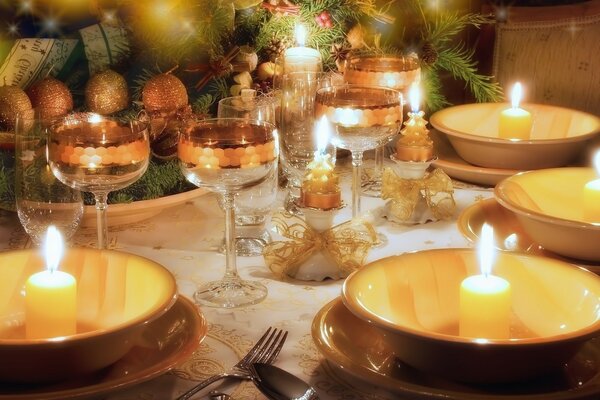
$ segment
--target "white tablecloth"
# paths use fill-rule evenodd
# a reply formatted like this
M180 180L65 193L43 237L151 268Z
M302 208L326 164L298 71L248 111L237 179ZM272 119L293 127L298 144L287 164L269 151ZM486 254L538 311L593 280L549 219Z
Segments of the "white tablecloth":
M282 367L311 383L323 399L353 399L376 398L387 394L375 395L377 389L353 379L324 360L315 347L310 332L313 317L322 306L339 295L342 281L305 282L290 279L285 281L280 280L266 267L262 257L238 257L238 269L243 278L259 280L269 288L268 297L262 303L244 308L229 310L202 308L202 312L210 325L208 335L190 360L178 366L176 370L155 379L109 395L109 400L132 400L171 399L193 385L195 381L229 368L243 355L268 326L275 326L289 331L289 337L276 363ZM151 219L126 225L110 227L110 248L138 254L161 263L175 275L181 294L191 297L197 283L220 278L224 271L224 256L216 251L222 242L224 219L213 194L207 194L186 203L164 210ZM472 245L458 232L456 218L463 209L478 200L492 195L491 190L467 187L455 191L457 209L454 219L404 227L385 221L376 228L390 240L386 246L373 249L369 256L369 261L409 251L449 247L467 247ZM0 250L31 246L14 213L1 212L0 217ZM237 383L224 387L237 399L260 399L264 398L249 382ZM74 245L94 246L96 232L94 227L82 227L75 236ZM383 201L363 197L363 210L376 210ZM335 219L340 222L349 217L350 207L346 207Z

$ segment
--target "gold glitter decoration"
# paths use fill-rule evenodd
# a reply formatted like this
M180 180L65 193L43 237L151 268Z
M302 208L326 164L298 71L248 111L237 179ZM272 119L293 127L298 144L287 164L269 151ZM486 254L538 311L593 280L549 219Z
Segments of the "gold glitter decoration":
M111 114L122 110L128 107L129 99L127 84L123 76L112 70L106 70L91 77L86 86L85 91L85 103L89 111L104 115Z
M164 112L174 111L186 106L188 103L188 95L185 85L178 78L171 74L167 73L163 73L155 76L148 80L145 85L142 92L142 99L145 109L150 112L160 111Z
M40 109L41 116L46 117L54 117L64 115L73 109L73 100L72 95L67 86L58 79L49 76L34 83L27 91L33 107Z
M32 109L32 105L30 100L26 93L20 88L16 86L10 86L6 85L4 86L0 86L0 131L12 131L14 128L15 119L18 113L24 111Z

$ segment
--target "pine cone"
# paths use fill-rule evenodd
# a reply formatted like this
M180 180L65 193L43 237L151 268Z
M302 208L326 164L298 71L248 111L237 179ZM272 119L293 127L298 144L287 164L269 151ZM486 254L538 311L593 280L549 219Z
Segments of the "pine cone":
M288 47L285 39L277 38L278 37L273 37L265 48L265 53L269 60L274 62L278 56L280 56L285 50Z
M432 65L436 63L438 59L438 53L434 46L429 42L426 42L422 47L420 57L423 62L427 65Z

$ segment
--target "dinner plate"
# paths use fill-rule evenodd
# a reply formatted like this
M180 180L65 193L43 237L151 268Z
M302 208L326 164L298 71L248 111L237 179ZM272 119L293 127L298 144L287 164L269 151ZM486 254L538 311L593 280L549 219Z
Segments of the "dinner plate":
M79 399L102 395L149 380L166 372L189 357L196 349L207 333L207 324L204 317L190 300L180 295L177 301L170 310L158 319L150 323L132 349L121 359L114 364L99 372L75 380L46 385L12 385L8 383L0 383L0 400L54 400ZM10 362L8 359L1 362Z
M431 129L430 136L434 143L434 147L437 158L432 165L443 170L451 177L459 180L482 185L493 186L503 179L522 171L509 169L489 168L476 166L469 163L462 159L456 152L445 135L437 130Z
M201 188L197 188L188 191L155 199L135 201L131 203L113 204L109 205L107 209L107 218L109 226L115 226L119 225L139 222L152 217L156 215L165 209L181 204L207 193L206 189ZM85 206L81 224L84 226L95 226L96 222L96 210L94 206Z
M412 399L500 400L556 400L597 399L600 395L600 338L591 339L564 368L551 376L547 376L531 381L517 383L479 386L454 382L426 374L400 362L388 348L381 333L371 325L355 316L343 305L341 298L337 298L324 306L313 319L312 335L317 347L327 360L351 375L393 392L403 394Z
M493 198L489 198L477 202L464 209L459 216L457 220L457 226L462 235L475 244L479 238L482 227L486 223L494 228L494 234L495 244L498 249L521 252L532 254L536 254L559 259L580 265L596 273L600 273L600 264L564 257L555 253L545 249L533 240L525 231L522 225L513 212L503 207Z

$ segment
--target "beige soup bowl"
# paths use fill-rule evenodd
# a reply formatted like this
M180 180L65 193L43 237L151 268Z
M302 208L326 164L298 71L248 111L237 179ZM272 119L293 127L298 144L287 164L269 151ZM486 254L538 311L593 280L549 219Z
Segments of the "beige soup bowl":
M477 339L458 336L459 296L461 282L468 276L479 274L476 253L471 249L439 249L393 256L376 261L351 274L343 285L342 298L345 305L353 314L376 327L399 359L423 371L459 381L487 383L524 380L557 370L575 354L585 341L597 335L600 329L600 277L586 270L558 260L523 254L503 252L498 254L493 273L507 280L511 284L512 297L510 339Z

